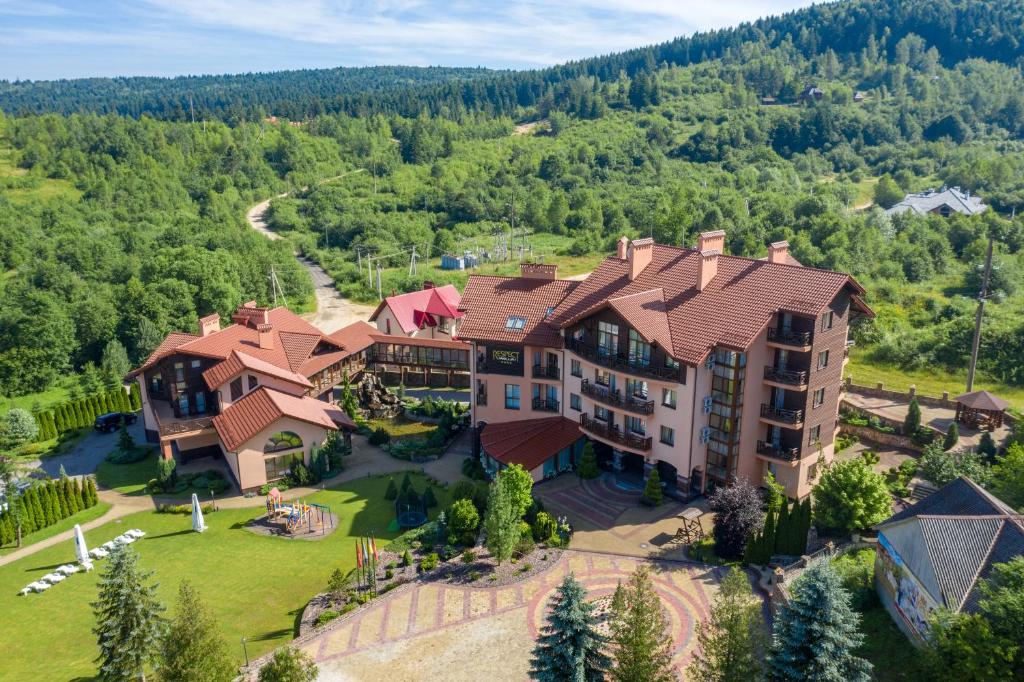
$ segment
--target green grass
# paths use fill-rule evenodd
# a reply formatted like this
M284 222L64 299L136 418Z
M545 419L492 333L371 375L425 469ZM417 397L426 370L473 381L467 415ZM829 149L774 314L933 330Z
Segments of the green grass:
M339 519L339 529L321 541L307 541L258 536L243 528L246 522L265 513L261 507L218 511L207 516L208 531L202 534L191 533L189 516L142 511L85 533L89 547L106 542L129 528L142 528L148 535L134 544L144 569L155 571L159 598L172 607L180 580L191 579L217 619L230 650L240 664L244 662L239 639L247 637L250 657L258 656L289 641L295 635L302 608L313 595L324 590L329 575L336 567L346 571L354 567L354 537L370 533L385 541L398 535L386 530L394 515L393 503L383 499L387 476L356 480L310 496L307 501L329 505ZM0 626L0 640L5 643L4 679L65 679L95 675L96 645L91 629L95 625L89 603L95 599L98 572L75 575L43 594L16 597L17 591L60 564L74 560L71 542L48 548L0 569L0 594L4 595L4 617ZM449 501L445 489L434 488L441 507ZM422 493L425 479L413 473L414 486Z
M400 416L393 419L375 419L369 421L370 428L374 430L378 428L383 428L390 434L392 438L405 438L419 436L424 436L432 432L436 428L436 424L429 424L413 420L403 416Z
M101 517L111 508L110 504L101 501L91 508L79 512L67 518L44 529L35 532L23 537L23 543L22 547L26 547L72 529L77 524L84 524ZM19 548L12 544L0 548L0 556L14 552Z
M145 489L149 480L157 477L157 457L154 453L137 462L122 464L118 464L107 461L101 463L95 473L96 483L102 487L110 489L125 495L140 495L145 494Z
M61 378L52 386L46 390L15 397L0 396L0 414L12 408L20 408L28 410L47 409L66 401L70 398L70 388L79 380L75 377L67 376Z
M881 604L877 603L861 612L862 619L860 628L866 639L857 653L873 664L873 679L883 682L910 682L927 679L922 653L912 645L898 628L889 614Z
M845 375L852 378L854 384L873 387L881 381L887 389L905 391L912 385L916 386L917 392L928 396L941 397L944 391L948 391L951 398L966 391L966 371L951 372L936 368L925 370L909 370L893 366L872 362L865 356L864 352L853 349ZM1018 411L1024 410L1024 387L1007 385L1000 382L990 381L980 376L975 381L974 388L989 390L1010 402L1012 408Z
M0 186L3 190L3 194L15 204L24 206L36 203L44 203L57 200L73 202L79 200L83 194L68 180L47 178L37 175L17 166L13 149L5 143L0 143Z

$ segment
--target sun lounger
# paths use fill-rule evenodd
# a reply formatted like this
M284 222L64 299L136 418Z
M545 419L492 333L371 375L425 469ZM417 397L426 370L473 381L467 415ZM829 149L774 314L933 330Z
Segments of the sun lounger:
M101 559L106 557L110 554L107 550L101 547L90 550L89 555L95 559Z
M144 536L145 532L139 529L131 529L124 534L138 539Z
M33 592L33 587L30 585L23 588L18 592L19 596L24 596L32 592Z
M35 592L42 592L50 588L51 586L50 584L42 581L37 581L31 585L31 586Z
M126 534L117 538L117 542L121 544L130 544L136 541L135 537Z
M81 570L84 570L85 572L89 572L93 570L93 563L90 561L86 561L81 564Z
M78 566L67 564L63 565L56 569L56 572L63 575L68 576L77 572L80 570Z
M108 552L113 550L116 546L116 543L113 541L108 541L102 545L102 548L108 551Z
M60 573L54 572L43 576L42 581L47 582L51 584L55 584L61 582L66 579L66 576Z

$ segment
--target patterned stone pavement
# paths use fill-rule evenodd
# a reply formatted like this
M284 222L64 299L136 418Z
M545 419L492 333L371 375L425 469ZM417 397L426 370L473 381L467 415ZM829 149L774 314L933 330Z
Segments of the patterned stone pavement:
M586 587L592 600L612 594L618 581L625 581L641 559L568 551L551 568L518 584L501 587L465 587L432 583L416 584L391 592L322 635L300 646L318 660L321 680L422 680L427 679L513 681L528 680L530 651L546 613L548 600L566 573L571 571ZM676 663L683 668L693 654L696 620L706 618L708 603L717 588L720 575L716 569L665 562L651 562L655 583L671 623Z

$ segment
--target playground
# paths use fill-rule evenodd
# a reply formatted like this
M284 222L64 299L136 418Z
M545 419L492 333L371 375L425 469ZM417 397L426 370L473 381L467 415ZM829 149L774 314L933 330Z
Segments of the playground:
M320 540L332 534L338 527L339 518L333 514L329 505L320 503L302 500L284 501L281 492L276 488L272 488L265 500L266 514L251 521L246 525L246 529L261 535L306 540Z
M317 542L291 542L285 537L253 533L248 525L268 512L264 506L223 509L205 515L206 531L194 533L190 515L147 511L133 514L84 532L88 548L99 547L136 528L145 534L132 544L144 569L155 571L154 580L159 583L158 596L165 605L173 605L181 579L191 579L214 614L238 664L245 663L241 638L246 637L248 657L254 658L292 640L305 602L324 589L335 567L347 572L355 566L354 538L372 534L383 544L401 533L388 527L396 523L396 503L384 498L389 476L374 476L346 482L308 496L303 504L330 507L335 529ZM75 559L75 545L69 540L0 567L0 599L6 616L0 624L0 638L9 648L4 663L4 679L56 679L91 678L95 673L94 618L89 604L96 599L96 582L103 563L90 572L77 574L44 593L17 596L20 590ZM449 502L447 490L434 485L439 505L429 511L432 517ZM427 482L420 474L411 474L413 485L422 491ZM59 660L50 655L54 642L60 642L62 654Z

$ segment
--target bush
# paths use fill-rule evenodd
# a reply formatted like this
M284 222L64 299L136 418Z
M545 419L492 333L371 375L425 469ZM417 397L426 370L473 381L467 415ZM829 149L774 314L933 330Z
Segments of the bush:
M453 503L447 515L449 532L449 537L458 542L465 544L473 544L477 528L479 527L480 517L476 507L470 499L459 499Z
M943 443L943 450L950 450L956 445L959 440L959 431L957 423L954 420L950 425L946 433Z
M468 457L463 460L462 467L462 473L468 478L482 481L488 479L487 474L479 460L473 457Z
M176 460L160 457L157 464L157 477L159 485L165 492L174 488L177 483Z
M371 445L380 446L386 445L390 442L391 438L390 434L382 427L378 427L369 436L368 440Z
M588 440L584 446L580 460L577 466L577 475L583 479L593 479L599 476L600 472L598 466L592 443Z
M314 482L312 474L307 466L303 462L298 462L292 468L289 477L292 486L299 487L308 486Z
M472 500L476 492L476 485L469 481L460 480L453 485L450 490L452 502L459 500L464 499Z
M862 612L876 603L878 598L874 583L874 569L875 551L871 549L864 549L844 554L833 561L833 566L842 581L844 588L852 594L852 606L857 610Z
M105 458L105 460L114 464L127 464L142 461L151 455L151 450L144 447L138 447L127 451L119 450L115 450L109 453Z
M316 627L319 627L337 618L342 615L340 612L332 610L325 610L319 614L315 622Z
M386 500L393 501L397 499L398 491L397 487L394 481L393 477L389 477L387 487L384 496Z
M263 496L269 495L270 491L274 488L276 488L281 492L287 491L291 487L286 479L280 479L280 480L262 485L259 490L259 494Z
M421 561L419 567L420 572L426 572L435 569L439 563L439 555L436 553L429 553Z
M657 506L661 504L663 500L663 495L660 482L660 478L657 468L652 468L648 474L645 488L641 498L642 503L649 506Z
M542 511L537 513L536 518L532 527L534 538L539 542L548 542L555 534L557 530L557 522L551 515L546 512Z
M166 504L158 507L158 513L189 515L193 512L191 503L183 504ZM208 514L216 511L212 502L208 503L203 503L199 506L204 514Z
M848 448L857 442L860 439L856 436L840 433L836 438L835 452L839 452Z
M462 555L461 560L463 564L471 564L477 560L477 556L475 552L471 550L466 550Z
M411 553L407 548L403 553L401 563L402 567L407 567L412 565L412 558Z

